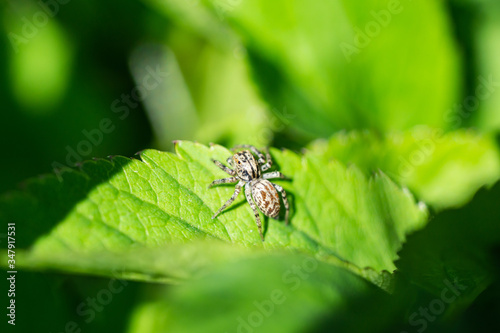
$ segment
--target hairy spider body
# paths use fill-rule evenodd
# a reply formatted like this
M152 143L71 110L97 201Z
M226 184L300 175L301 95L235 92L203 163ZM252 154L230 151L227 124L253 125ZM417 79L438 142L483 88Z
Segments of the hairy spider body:
M220 184L229 183L237 183L233 194L229 200L214 214L213 219L235 200L243 186L245 189L245 196L253 211L261 238L264 242L260 217L256 207L257 207L267 216L274 218L278 217L280 210L279 192L281 193L285 209L286 209L285 218L286 224L288 224L289 208L286 193L282 187L276 184L271 183L268 179L277 178L285 178L279 171L275 171L261 174L272 166L271 156L266 148L266 157L255 147L250 145L240 145L232 149L245 148L251 149L237 152L231 157L227 159L228 164L235 169L231 169L216 160L212 160L216 165L232 177L216 180L211 183L209 187ZM253 154L257 156L257 161Z
M263 179L254 179L250 184L253 199L257 205L260 210L267 216L275 218L279 215L280 209L280 202L278 193L270 181Z
M252 154L247 150L236 153L232 157L233 163L229 163L234 165L238 178L246 182L250 182L254 179L258 179L261 175L261 171L257 162Z

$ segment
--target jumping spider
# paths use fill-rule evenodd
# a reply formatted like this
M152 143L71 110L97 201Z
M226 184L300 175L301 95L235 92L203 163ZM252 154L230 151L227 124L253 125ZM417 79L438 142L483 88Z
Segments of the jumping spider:
M237 182L234 193L228 201L213 215L212 220L229 205L233 202L240 192L242 187L245 186L245 196L253 211L262 241L264 241L259 213L256 206L267 216L275 218L279 215L280 209L280 202L277 190L281 193L285 209L285 223L288 224L289 210L289 205L287 200L286 193L282 187L276 184L271 183L268 179L286 177L278 171L261 174L270 168L272 164L271 157L266 147L266 160L264 160L264 155L255 147L251 145L238 145L232 149L245 148L251 149L237 152L231 157L227 158L227 162L234 170L227 167L217 160L212 160L216 165L232 177L216 180L211 183L209 187L220 184ZM259 158L256 160L252 152Z

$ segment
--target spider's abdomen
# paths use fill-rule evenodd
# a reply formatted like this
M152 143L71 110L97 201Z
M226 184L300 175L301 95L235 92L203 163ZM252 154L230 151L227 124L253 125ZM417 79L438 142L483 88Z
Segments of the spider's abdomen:
M270 217L275 218L279 215L280 209L280 203L279 196L277 191L274 187L268 180L262 179L256 179L249 184L252 190L252 196L254 201L259 208L265 215Z

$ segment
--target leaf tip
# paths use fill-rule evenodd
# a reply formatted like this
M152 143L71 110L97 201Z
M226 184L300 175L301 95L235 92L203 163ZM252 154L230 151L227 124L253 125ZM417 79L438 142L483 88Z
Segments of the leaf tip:
M423 212L428 212L428 207L426 203L422 201L419 201L418 204L418 209L422 211Z
M136 156L140 156L138 157L142 156L142 154L147 150L145 149L141 149L143 150L138 151L133 155Z

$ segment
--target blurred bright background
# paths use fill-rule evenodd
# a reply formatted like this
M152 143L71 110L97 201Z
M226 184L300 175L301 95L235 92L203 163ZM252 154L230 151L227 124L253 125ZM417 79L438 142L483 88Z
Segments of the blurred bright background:
M172 150L172 140L185 139L231 145L244 142L260 146L269 144L280 147L301 148L313 138L327 137L340 130L366 128L378 131L405 130L421 123L448 130L460 127L473 127L480 131L497 131L500 126L500 94L494 93L476 103L471 99L468 109L461 113L457 106L469 102L466 97L475 95L483 80L500 78L500 3L493 0L399 1L391 8L391 1L274 2L233 0L209 2L200 0L174 1L151 0L118 2L76 1L22 1L2 1L0 49L1 149L5 158L0 167L0 190L12 189L22 179L51 171L54 166L71 164L79 160L118 154L129 156L146 147ZM110 121L108 133L96 134L104 118ZM94 133L90 146L83 144Z
M362 0L311 1L179 0L108 1L48 0L5 0L0 3L0 149L3 157L0 166L0 193L13 189L23 180L92 158L113 155L131 156L145 148L173 150L172 141L182 139L230 146L241 143L289 148L298 151L314 139L325 138L342 131L367 129L380 134L404 131L423 124L446 132L469 127L475 132L494 135L500 130L500 2L496 0L432 0L412 1ZM54 305L69 312L54 314L51 320L65 322L77 304L67 304L93 294L106 283L103 279L71 278L31 273L23 289L26 294L37 291L42 298L53 297L49 290L65 290L66 299L53 298ZM135 302L155 288L140 288L131 282L132 287L119 296L124 302L113 302L101 317L87 326L85 332L126 331L126 317Z

